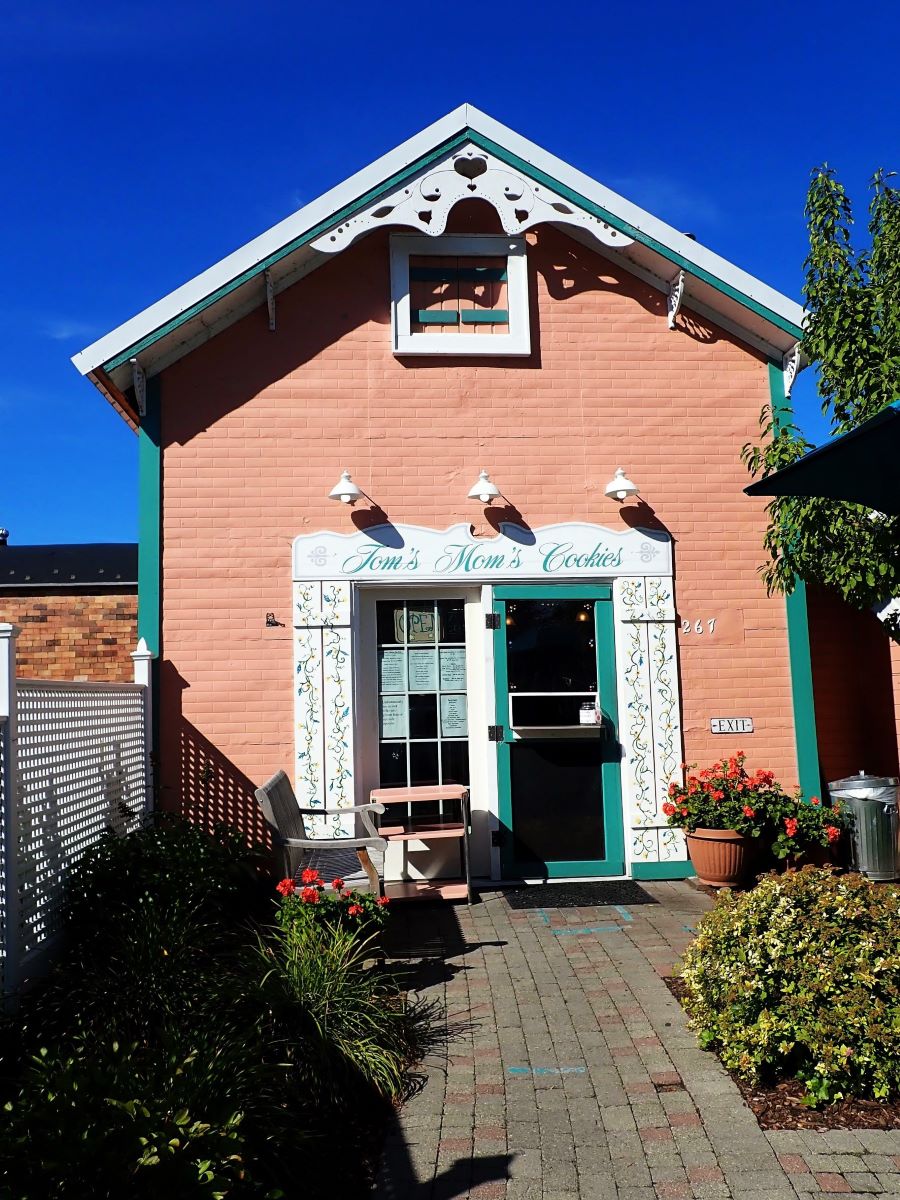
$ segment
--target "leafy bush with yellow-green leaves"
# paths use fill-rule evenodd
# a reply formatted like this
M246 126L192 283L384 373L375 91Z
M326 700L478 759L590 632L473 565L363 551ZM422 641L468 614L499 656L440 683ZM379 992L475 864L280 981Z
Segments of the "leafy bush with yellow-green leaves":
M794 1076L805 1084L807 1104L816 1105L847 1097L885 1100L900 1095L900 887L873 884L858 874L838 875L828 869L810 868L765 876L752 891L738 895L721 893L715 908L701 919L696 938L686 952L680 973L685 987L684 1005L703 1045L717 1051L724 1065L749 1082L766 1083Z

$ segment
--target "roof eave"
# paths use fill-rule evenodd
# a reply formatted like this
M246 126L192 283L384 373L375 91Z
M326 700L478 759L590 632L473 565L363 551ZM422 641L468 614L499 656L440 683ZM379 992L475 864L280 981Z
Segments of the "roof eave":
M611 222L672 264L673 275L682 269L754 314L757 327L761 318L779 332L766 340L778 349L801 337L804 314L801 306L710 250L468 104L462 105L205 271L72 357L77 369L97 382L102 371L115 389L111 375L127 363L128 356L141 353L254 279L265 269L301 249L314 234L339 222L348 212L395 186L398 178L418 170L452 147L453 141L469 137L522 166L528 173L543 177L610 218ZM213 331L181 337L183 353ZM238 314L256 306L245 299L228 307Z

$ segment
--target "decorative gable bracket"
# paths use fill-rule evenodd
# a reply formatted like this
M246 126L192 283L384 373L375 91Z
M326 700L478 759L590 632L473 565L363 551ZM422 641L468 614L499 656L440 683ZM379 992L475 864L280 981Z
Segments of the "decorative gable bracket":
M801 345L798 340L793 347L784 354L782 363L784 386L784 395L786 400L790 399L792 387L797 375L801 368Z
M680 270L678 274L669 285L667 301L667 322L669 330L674 330L676 326L676 317L682 305L685 287L686 277L684 270Z
M436 237L444 233L451 209L461 200L472 198L485 200L496 209L506 235L515 236L543 222L567 224L588 232L605 246L623 248L633 244L633 239L569 202L553 191L509 169L505 163L473 144L448 156L445 161L389 196L378 199L366 208L310 243L316 251L334 253L344 250L359 237L381 226L405 226L426 235Z

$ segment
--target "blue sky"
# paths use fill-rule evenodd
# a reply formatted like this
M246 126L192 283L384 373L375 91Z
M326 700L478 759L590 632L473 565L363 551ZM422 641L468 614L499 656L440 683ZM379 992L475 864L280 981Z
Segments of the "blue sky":
M271 0L105 3L33 0L0 15L0 221L3 266L0 323L1 524L11 528L13 543L133 539L136 535L136 440L127 428L69 362L71 354L453 107L467 100L799 300L805 242L803 204L809 169L825 159L835 166L863 212L867 181L877 166L899 168L897 81L900 15L890 3L740 3L539 4L526 0L478 5L302 4ZM812 440L825 438L808 371L794 392Z

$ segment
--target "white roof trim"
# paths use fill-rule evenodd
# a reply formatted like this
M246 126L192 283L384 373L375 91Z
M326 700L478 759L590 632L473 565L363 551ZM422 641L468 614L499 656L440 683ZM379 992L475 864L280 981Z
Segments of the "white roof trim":
M321 223L466 128L494 142L616 216L696 266L793 325L802 326L804 314L801 306L710 250L468 104L462 105L223 259L73 356L72 361L82 374L88 374L170 322L271 255Z

